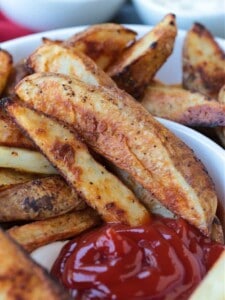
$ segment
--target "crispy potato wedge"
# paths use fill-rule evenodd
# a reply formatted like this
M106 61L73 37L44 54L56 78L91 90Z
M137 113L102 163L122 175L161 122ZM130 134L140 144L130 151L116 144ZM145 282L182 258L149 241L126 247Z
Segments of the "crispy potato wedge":
M13 169L1 168L0 169L0 190L5 187L16 184L24 183L25 182L36 178L37 176L38 175L33 173L21 172ZM42 176L40 175L39 175L40 177Z
M85 144L82 143L76 135L63 126L56 122L27 108L15 102L7 105L7 109L10 114L15 120L19 126L23 128L53 164L58 168L60 172L65 178L77 191L89 205L98 211L105 221L110 222L119 222L135 226L147 223L150 218L149 214L142 204L136 199L132 192L113 175L106 170L103 166L96 162L89 152Z
M181 123L188 126L208 127L225 126L225 104L219 103L215 100L209 99L205 96L199 93L186 90L185 89L169 85L161 84L156 82L152 82L146 89L143 99L141 100L141 104L152 114L155 116L164 118Z
M41 153L27 149L18 148L14 147L10 147L0 146L0 168L10 168L26 172L44 174L56 174L57 172L55 169L49 162Z
M122 53L118 60L109 68L108 73L115 81L120 88L123 89L137 99L141 99L144 93L146 87L153 78L156 73L172 52L177 31L177 28L175 22L175 16L169 13L165 18L143 37L137 41Z
M29 75L29 72L25 64L23 59L22 61L21 61L15 65L13 65L12 69L7 81L5 88L3 92L3 97L15 95L14 94L14 88L17 83L23 78L28 75Z
M64 42L64 45L71 47L85 54L95 61L95 62L102 70L107 70L112 63L119 57L124 49L135 40L136 34L137 33L132 30L118 24L108 23L106 24L102 24L94 25L81 32L76 34Z
M188 32L185 39L183 47L183 84L184 88L194 91L196 91L213 98L217 98L220 89L225 83L225 54L209 31L202 25L196 22Z
M55 300L71 300L71 297L64 291L62 287L51 278L48 273L32 260L28 254L24 252L22 248L5 233L0 228L0 259L1 263L0 272L0 300L38 300L42 299Z
M11 54L5 50L1 49L0 50L0 95L1 95L7 83L7 81L11 72L13 65L13 60Z
M115 175L131 190L132 190L135 195L144 205L151 213L158 214L165 217L170 218L175 218L175 215L164 206L161 204L159 200L152 195L150 191L145 189L136 181L126 172L120 169L114 165L110 164L110 170L112 170Z
M56 176L50 176L33 179L25 182L8 186L4 188L0 189L0 222L7 222L21 220L40 220L49 218L64 214L69 211L75 209L77 210L85 208L83 200L78 197L77 193L70 188L60 176L54 175Z
M218 137L221 143L224 147L225 149L225 126L221 127L217 127L216 130L215 128L216 134ZM218 97L218 101L223 105L225 105L225 84L220 90Z
M19 98L36 109L54 117L74 127L89 145L96 151L120 168L126 171L145 188L151 192L164 206L174 213L182 217L200 229L204 234L209 234L210 227L217 207L217 198L214 186L203 165L196 158L191 150L180 140L150 115L143 106L126 93L117 89L108 90L104 88L90 86L66 75L47 73L36 73L23 80L17 85L16 92ZM8 110L12 116L13 110L17 110L16 105L8 105ZM29 125L26 130L31 131Z
M212 230L210 238L215 241L219 243L224 244L224 237L223 228L221 223L218 217L216 215L215 217L212 224Z
M67 239L79 234L86 230L99 224L101 220L99 216L91 209L90 208L80 211L73 211L68 213L61 216L56 217L40 221L36 221L28 224L13 227L8 230L9 235L23 247L26 251L31 252L39 247L55 241Z
M44 44L37 49L27 60L27 65L29 69L33 72L51 72L60 73L68 75L75 76L78 78L83 78L84 81L92 85L102 85L108 88L116 87L115 82L100 69L89 57L82 53L80 53L71 48L67 48L60 45L54 44Z
M34 144L26 137L23 134L19 129L12 121L6 113L0 108L0 145L2 146L15 147L21 148L34 149Z
M189 300L204 300L208 299L219 300L224 300L225 291L224 290L224 284L225 276L224 272L225 268L225 251L223 251L219 258L212 267L209 271L205 277L190 297Z

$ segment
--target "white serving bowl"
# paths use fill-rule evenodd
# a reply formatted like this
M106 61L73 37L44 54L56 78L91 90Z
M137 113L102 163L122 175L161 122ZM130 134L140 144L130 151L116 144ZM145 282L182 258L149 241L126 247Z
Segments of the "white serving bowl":
M214 0L210 1L198 0L176 0L172 1L166 0L132 0L138 14L144 23L145 24L155 25L168 13L174 13L177 18L177 23L179 28L187 30L190 29L193 23L196 22L200 23L207 27L212 33L213 35L225 38L225 0ZM179 8L178 5L183 5L183 7ZM191 5L193 6L191 9Z
M157 119L167 127L176 135L180 138L191 148L192 148L196 155L203 163L214 182L218 196L225 209L225 152L222 148L206 137L199 133L189 128L171 121L161 119ZM81 31L85 27L77 27L75 28L64 29L40 33L6 42L1 44L1 48L6 49L13 55L15 62L29 55L41 42L41 38L44 36L53 39L63 39L69 37L75 33ZM167 83L177 83L181 81L181 57L183 41L185 36L185 31L179 31L175 45L174 52L158 73L156 77ZM43 266L47 269L50 269L61 248L64 244L64 242L56 242L40 248L36 250L32 253L32 257ZM140 37L152 28L149 26L134 26L130 25L128 27L138 32ZM221 39L217 39L223 49L225 49L225 41Z
M124 2L124 0L52 0L37 0L33 1L29 0L0 0L0 7L3 13L11 20L23 26L36 31L40 31L82 25L99 23L109 21L116 13Z

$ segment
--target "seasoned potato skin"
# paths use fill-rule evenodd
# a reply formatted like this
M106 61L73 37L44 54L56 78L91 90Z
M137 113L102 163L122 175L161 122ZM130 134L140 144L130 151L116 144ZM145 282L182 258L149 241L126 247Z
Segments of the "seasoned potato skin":
M120 168L126 171L145 188L150 190L153 195L175 214L181 216L200 229L204 234L209 234L210 227L217 207L217 198L214 186L204 167L187 146L151 116L142 106L126 93L117 89L106 90L105 88L89 86L69 76L47 73L36 73L26 78L17 85L16 92L19 98L36 109L60 120L74 127L91 147ZM42 102L43 98L48 100Z
M4 187L0 190L0 222L22 220L41 220L60 215L74 209L81 209L85 208L85 205L81 198L68 186L60 176L54 175L45 177L33 179L24 183L11 185Z
M208 127L225 126L225 104L219 103L216 99L212 99L201 94L197 92L193 92L186 90L181 87L171 85L167 85L156 82L151 82L146 89L143 99L141 100L141 104L152 114L155 116L165 118L188 126L195 127Z
M55 300L72 300L70 296L61 288L59 284L54 281L45 270L35 263L25 251L5 232L4 233L0 227L0 259L1 263L0 274L0 298L3 300L38 300L42 299Z
M64 240L75 236L92 227L99 225L101 221L100 217L98 216L96 212L89 208L81 211L72 211L67 213L63 215L52 218L34 222L19 226L15 226L11 228L7 231L11 237L21 245L26 251L31 252L37 248L55 241Z
M196 22L188 32L185 39L183 49L183 86L187 89L194 91L197 91L207 96L217 99L219 91L225 83L225 53L219 46L210 32L202 25Z
M11 55L8 51L5 50L0 48L0 96L1 96L4 90L7 83L7 81L9 77L12 70L13 64L13 59Z

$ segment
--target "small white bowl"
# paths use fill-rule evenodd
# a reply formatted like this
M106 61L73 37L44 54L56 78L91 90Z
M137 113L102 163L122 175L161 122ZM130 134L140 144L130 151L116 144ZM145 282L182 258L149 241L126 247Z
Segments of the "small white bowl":
M188 30L192 26L194 22L202 23L206 28L210 30L212 34L216 36L225 37L225 0L214 0L210 1L198 0L175 0L171 1L167 0L132 0L138 14L142 20L146 24L155 25L168 13L174 13L176 16L177 22L179 29L184 29Z
M33 1L29 0L0 0L0 7L3 13L11 20L23 26L36 31L50 30L60 28L82 25L99 23L109 21L116 13L124 2L126 0L53 0L37 0Z

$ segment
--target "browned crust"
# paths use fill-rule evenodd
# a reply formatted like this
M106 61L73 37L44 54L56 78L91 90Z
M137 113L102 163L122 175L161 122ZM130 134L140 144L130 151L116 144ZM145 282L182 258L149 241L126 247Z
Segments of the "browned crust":
M30 105L47 114L56 117L62 121L74 126L89 145L120 168L125 170L174 213L183 217L207 234L215 213L217 202L214 186L203 165L186 145L163 126L151 117L141 104L136 102L127 94L118 90L107 91L103 88L91 87L67 76L51 74L34 74L22 81L17 87L17 95ZM42 101L43 97L47 101ZM41 95L39 93L41 87Z
M144 96L141 102L144 107L152 114L155 116L164 118L172 120L183 124L188 126L197 127L208 127L225 126L225 104L220 103L216 100L210 99L199 93L195 92L191 92L178 87L167 85L151 83L147 88Z
M112 65L108 71L108 73L115 81L120 88L123 89L137 99L142 97L146 87L154 76L158 70L167 59L172 52L177 31L175 20L175 16L173 14L169 14L148 33L125 50L116 62Z
M34 149L35 147L32 141L25 136L23 134L21 131L10 118L3 110L0 106L0 145L3 146L14 147L30 149Z
M1 299L14 300L37 300L42 299L57 300L67 300L71 299L69 295L47 274L47 272L38 265L24 252L20 246L11 239L7 233L4 233L0 228L0 259L1 263L0 274L0 295Z
M0 220L1 222L21 220L40 220L61 215L73 209L81 209L85 208L85 204L78 196L64 181L60 176L55 175L42 178L31 179L24 183L10 185L2 187L0 191Z
M196 22L187 34L184 42L183 51L183 86L187 89L194 91L197 91L205 95L210 97L217 98L219 90L225 83L225 53L219 46L210 32L202 25Z
M13 59L11 55L8 51L5 50L0 48L0 95L1 95L7 83L7 81L10 75L13 65Z
M67 213L63 215L52 218L34 222L19 226L14 226L8 230L9 235L21 245L26 251L31 252L39 247L50 243L56 241L64 240L75 236L79 234L88 229L98 225L101 223L100 217L91 209L90 208L80 211L72 211Z
M94 60L97 65L104 70L105 70L119 57L126 46L133 42L136 36L136 32L123 26L118 24L109 23L107 24L100 24L89 27L85 30L74 35L65 41L64 45L71 47L85 54Z

